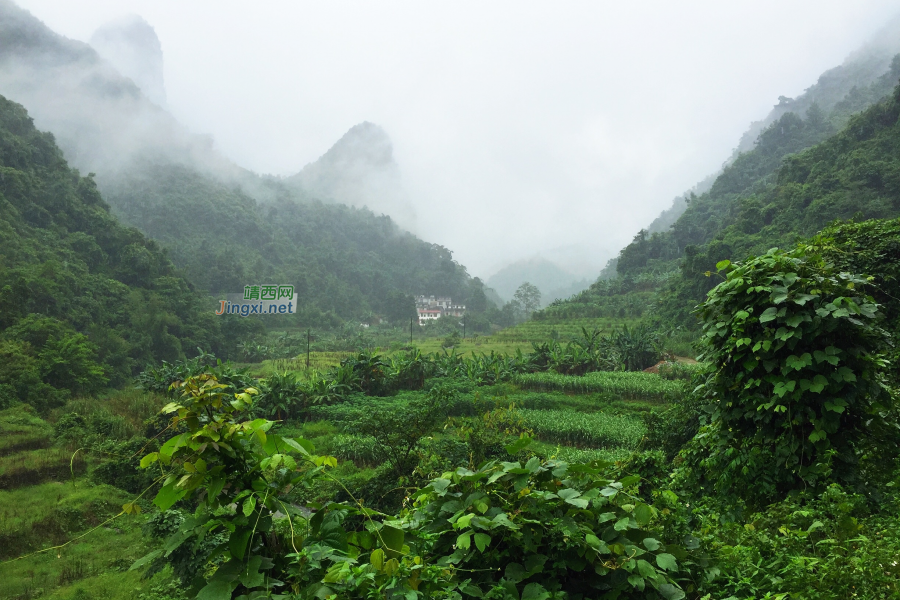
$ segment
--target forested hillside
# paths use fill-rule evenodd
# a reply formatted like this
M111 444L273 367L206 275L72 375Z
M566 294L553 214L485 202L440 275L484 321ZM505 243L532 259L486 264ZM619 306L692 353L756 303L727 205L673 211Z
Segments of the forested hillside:
M119 225L98 192L94 180L70 169L50 134L37 131L24 108L0 96L0 237L4 242L0 250L0 407L17 398L40 408L50 407L72 393L89 393L110 384L120 384L149 363L182 358L200 346L226 355L253 324L234 317L225 321L214 316L212 303L182 277L159 246L137 230Z
M449 249L421 240L397 227L392 218L364 209L317 201L314 193L293 181L255 175L219 156L208 138L192 134L163 109L149 101L135 83L118 73L89 46L59 36L14 4L0 0L0 91L26 107L39 125L54 134L69 161L84 172L95 172L97 185L114 214L169 249L171 259L199 289L215 294L240 292L245 285L276 281L295 285L300 297L300 315L293 325L333 325L374 313L393 321L405 321L414 315L413 294L445 294L464 304L470 297L471 280L464 267L453 261ZM342 163L329 165L332 188L340 183ZM376 135L374 152L383 155L391 140ZM346 173L347 185L363 186L356 171Z
M778 102L764 118L751 124L719 171L708 176L683 194L675 198L671 207L665 210L643 231L636 236L635 243L645 240L653 233L667 233L695 198L708 196L720 175L731 173L731 177L754 180L769 174L778 167L780 157L820 141L831 132L840 130L851 116L867 108L887 95L896 82L897 65L894 61L900 49L900 16L891 20L869 41L846 58L843 63L824 72L815 83L795 98L779 97ZM811 115L815 121L826 115L831 127L815 122L797 137L795 118L783 124L780 119L791 113L795 116ZM684 249L676 246L662 250L668 240L660 239L655 243L648 259L664 259ZM644 269L643 252L630 247L638 264L627 264L621 272L635 274L634 269ZM607 278L617 275L618 256L601 272L601 277ZM777 130L783 136L783 125L788 125L787 138L778 143L766 131ZM764 141L770 146L753 159L746 159ZM665 267L651 261L650 266L657 271ZM722 189L711 193L720 196ZM745 164L736 165L739 160Z
M405 321L415 315L412 294L421 293L450 295L464 301L469 295L470 280L464 268L452 260L452 252L436 244L429 244L398 228L389 216L377 215L368 210L312 200L300 202L286 191L261 204L239 187L231 187L188 166L170 165L147 165L111 181L106 188L112 204L126 222L134 224L169 248L175 264L182 265L193 282L212 293L239 293L246 284L273 281L294 284L299 294L302 321L320 322L324 319L346 319L373 311L393 321Z
M892 218L900 215L900 141L897 124L900 69L900 55L893 60L890 71L865 90L856 89L843 101L836 104L829 116L813 104L803 117L788 111L760 135L755 149L742 154L718 176L708 192L691 198L687 209L666 232L648 233L642 230L620 254L617 261L618 281L599 281L567 303L557 303L537 318L553 314L577 314L581 316L602 316L606 306L624 307L630 316L640 316L658 303L660 310L655 314L671 325L693 325L689 312L718 281L708 275L722 259L734 260L765 252L772 247L787 247L798 239L811 236L836 219ZM853 116L846 115L860 98L883 97L880 102ZM651 290L666 291L657 302Z
M900 77L900 57L894 59L889 72L885 74L867 90L854 92L827 115L816 103L803 114L787 112L761 133L753 150L742 154L718 176L708 192L690 199L688 207L668 231L649 235L643 231L620 253L617 270L620 275L635 276L643 272L665 272L676 267L672 261L682 256L687 246L707 244L725 228L737 222L740 213L751 208L755 200L774 189L778 183L777 174L785 157L803 150L823 141L836 133L840 123L846 122L846 106L852 106L856 98L881 98L889 94Z

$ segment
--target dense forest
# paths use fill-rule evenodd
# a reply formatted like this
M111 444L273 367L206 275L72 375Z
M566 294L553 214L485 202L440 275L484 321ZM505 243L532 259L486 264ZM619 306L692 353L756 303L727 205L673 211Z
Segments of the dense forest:
M51 135L37 131L24 108L0 96L0 225L4 242L0 251L0 335L3 344L0 365L0 404L16 399L41 407L51 407L69 395L95 392L108 384L121 385L148 363L180 359L200 346L226 355L240 339L259 325L214 317L211 303L172 264L164 250L135 229L124 227L111 215L92 178L69 168Z

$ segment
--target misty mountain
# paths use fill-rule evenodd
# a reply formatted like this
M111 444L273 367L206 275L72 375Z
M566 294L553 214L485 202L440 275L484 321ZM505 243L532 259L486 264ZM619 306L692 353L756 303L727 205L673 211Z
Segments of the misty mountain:
M377 213L389 214L405 229L415 229L415 211L401 183L400 170L393 156L393 145L387 133L378 125L368 122L363 122L353 127L316 161L307 165L297 174L284 180L286 184L299 188L308 195L322 200L341 203L356 207L366 207Z
M96 172L102 187L102 180L133 168L134 161L150 160L183 163L234 181L244 174L242 170L214 152L209 138L192 134L170 115L147 97L133 80L121 74L89 45L68 39L53 32L37 19L8 0L0 0L0 93L25 106L39 129L52 132L70 164L83 172Z
M668 234L639 235L619 256L619 278L599 280L577 296L534 315L536 319L583 316L613 316L637 318L650 313L666 328L691 327L697 323L690 312L721 279L711 276L720 260L742 260L748 256L764 254L770 247L789 247L800 239L809 238L833 221L900 218L900 83L886 98L849 119L842 129L821 142L783 157L775 171L744 188L741 175L753 173L749 167L765 163L754 153L775 152L785 144L798 146L830 124L823 118L817 126L814 119L803 120L788 112L760 135L760 143L723 172L709 193L694 198ZM883 78L900 81L900 58ZM682 259L675 258L680 247L685 249Z
M486 284L495 289L498 295L506 302L512 299L516 291L523 283L528 282L538 287L541 292L541 304L546 305L557 298L566 298L588 287L590 282L579 278L561 267L555 263L540 257L518 261L503 268L486 280Z
M111 64L118 72L132 80L149 100L160 106L166 106L166 96L163 71L163 55L161 45L154 29L143 19L136 15L130 15L106 24L97 29L90 39L90 44L102 58Z
M39 129L51 131L69 163L82 172L96 173L96 185L115 215L164 245L174 263L200 288L214 294L240 291L246 285L270 281L295 283L301 298L300 322L338 323L371 311L400 320L414 311L411 295L438 294L466 300L472 280L448 249L422 241L398 227L390 217L340 202L346 200L367 205L397 183L399 170L393 161L390 141L381 129L369 124L358 126L295 182L257 176L217 154L209 138L193 134L144 93L135 80L122 75L91 46L59 36L34 17L7 0L0 0L0 93L25 106ZM111 47L123 44L136 52L149 51L148 70L160 56L149 28L135 21L102 28L94 38ZM320 201L303 187L303 182L328 197ZM371 180L380 182L367 198L365 187ZM341 168L348 168L347 183L341 181Z
M710 175L683 194L674 199L671 207L663 211L646 229L648 233L666 232L685 211L692 196L699 196L708 192L720 174L737 160L741 154L752 151L759 143L760 135L787 114L805 115L813 106L829 115L836 129L843 126L852 114L862 111L884 97L890 91L891 83L885 84L883 76L890 71L893 58L900 53L900 14L881 29L876 35L860 48L848 56L843 63L823 73L816 82L796 98L779 97L778 102L763 119L753 122L742 136L732 154L719 171Z
M852 121L852 114L890 95L900 76L900 54L888 62L887 69L865 87L854 85L864 76L868 77L874 70L873 64L884 65L884 60L875 61L869 54L862 54L869 59L860 62L848 61L841 69L829 71L802 101L781 104L807 108L801 113L779 109L780 116L759 134L753 149L741 153L715 178L708 190L700 194L692 194L685 198L683 209L668 230L652 232L642 230L619 254L615 269L619 275L635 277L643 273L664 273L678 268L678 261L684 254L686 247L707 244L738 219L744 209L777 185L779 169L789 157L828 139ZM836 91L849 88L842 100L832 101ZM827 101L829 112L813 100L816 95ZM843 84L838 86L837 72L844 75Z

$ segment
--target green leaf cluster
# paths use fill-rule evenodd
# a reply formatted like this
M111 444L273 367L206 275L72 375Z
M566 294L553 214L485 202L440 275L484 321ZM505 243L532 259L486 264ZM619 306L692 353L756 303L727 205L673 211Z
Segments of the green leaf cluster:
M817 253L815 247L802 246L790 251L771 250L767 254L734 264L724 260L717 265L726 279L713 289L697 312L703 323L704 360L712 365L705 382L695 391L705 399L705 425L685 451L689 464L706 478L708 486L722 492L752 486L761 500L795 488L816 485L831 478L849 478L854 471L850 468L876 423L885 421L891 398L884 390L880 374L887 365L881 353L888 338L877 322L878 306L866 293L869 279L836 270Z

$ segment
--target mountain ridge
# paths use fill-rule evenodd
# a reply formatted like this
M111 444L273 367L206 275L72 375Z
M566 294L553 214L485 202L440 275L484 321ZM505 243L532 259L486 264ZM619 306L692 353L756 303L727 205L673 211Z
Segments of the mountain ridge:
M240 291L244 286L265 279L292 281L305 292L297 322L337 324L372 311L400 321L415 313L412 296L419 293L451 295L464 301L471 292L471 279L463 266L453 260L451 250L419 239L398 227L392 219L367 209L318 200L300 187L289 185L280 179L255 175L217 154L209 138L191 133L163 109L147 99L134 82L118 73L88 45L63 38L8 0L0 0L0 89L29 110L38 128L51 131L71 164L82 171L96 173L97 186L115 215L164 244L175 262L201 289L214 294Z

